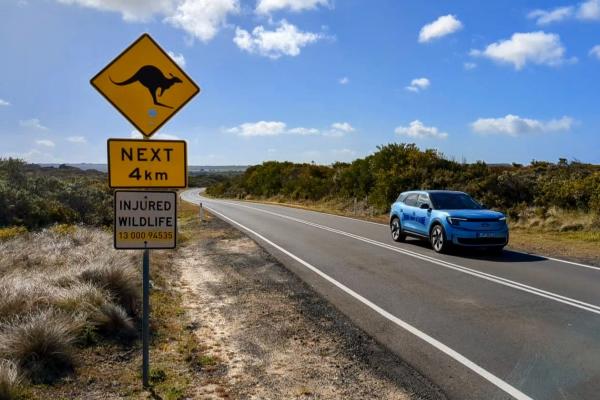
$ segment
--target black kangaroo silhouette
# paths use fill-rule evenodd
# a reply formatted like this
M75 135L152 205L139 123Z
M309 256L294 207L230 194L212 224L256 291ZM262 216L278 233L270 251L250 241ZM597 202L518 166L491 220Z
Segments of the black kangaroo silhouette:
M153 99L154 104L160 106L168 108L174 108L172 107L158 102L157 98L157 91L159 91L158 96L162 96L163 93L177 83L182 83L182 80L170 73L171 78L167 78L160 69L152 65L144 65L130 78L121 82L115 82L109 77L112 83L121 86L123 86L138 82L148 89Z

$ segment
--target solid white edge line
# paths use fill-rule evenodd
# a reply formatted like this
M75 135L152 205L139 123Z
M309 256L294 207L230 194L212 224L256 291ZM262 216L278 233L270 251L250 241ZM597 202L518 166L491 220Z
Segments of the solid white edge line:
M297 218L277 213L260 208L251 207L247 205L225 201L221 201L222 204L229 205L235 207L240 207L272 215L310 226L355 239L370 244L419 259L426 261L454 270L499 284L529 293L587 311L600 315L600 306L588 303L551 292L491 274L473 269L449 262L391 245L333 228L307 221Z
M250 233L288 256L312 271L351 296L395 324L426 342L453 359L466 367L514 398L520 400L533 400L533 399L493 374L486 370L451 348L406 322L400 319L331 277L314 266L295 255L258 233L236 221L209 207L205 207L211 212Z
M515 253L539 257L545 259L559 262L573 265L586 268L600 271L600 267L585 264L552 257L542 255L534 253L530 253L513 250L510 250ZM364 220L356 218L334 214L329 213L321 211L312 210L308 209L300 209L300 210L304 211L308 211L335 217L353 220L354 221L367 223L377 225L384 226L388 226L387 224ZM248 202L252 204L272 206L278 206L282 207L295 209L299 209L294 207L289 207L284 204L276 204L253 202ZM216 202L224 200L217 200L209 199L209 201L214 201ZM243 200L237 200L241 202Z

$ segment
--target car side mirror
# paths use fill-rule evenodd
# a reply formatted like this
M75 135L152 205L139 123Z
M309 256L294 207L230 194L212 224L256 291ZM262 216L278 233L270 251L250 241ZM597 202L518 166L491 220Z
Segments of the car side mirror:
M426 210L430 209L430 205L426 203L422 203L424 204L421 204L420 209L428 209Z

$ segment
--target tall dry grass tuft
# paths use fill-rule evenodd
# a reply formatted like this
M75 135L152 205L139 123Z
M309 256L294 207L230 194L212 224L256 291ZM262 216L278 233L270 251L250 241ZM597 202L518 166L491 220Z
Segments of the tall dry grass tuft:
M47 310L42 312L28 315L16 319L4 326L0 335L0 357L13 361L23 373L34 383L51 383L74 370L74 351L72 346L75 340L75 333L80 327L69 317L52 310Z
M0 400L15 400L20 398L21 393L20 386L21 382L16 364L12 361L2 359L4 360L0 360Z
M137 315L140 301L140 294L141 290L139 277L135 274L133 269L121 264L117 265L115 264L105 265L95 264L82 271L79 276L83 282L88 282L109 291L115 302L125 309L130 315Z
M93 317L93 322L102 336L126 342L131 341L137 337L137 331L132 319L128 316L126 312L121 306L111 303L107 303L100 307L100 308Z

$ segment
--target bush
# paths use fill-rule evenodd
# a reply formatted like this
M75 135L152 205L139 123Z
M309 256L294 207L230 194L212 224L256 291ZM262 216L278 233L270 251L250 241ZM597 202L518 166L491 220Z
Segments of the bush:
M444 189L465 191L487 206L505 211L513 218L527 207L538 207L546 209L553 207L570 210L595 211L600 210L600 166L560 160L558 164L534 161L528 167L517 164L491 166L481 161L471 164L466 164L447 159L436 150L420 150L413 144L392 144L378 147L374 154L350 163L336 163L330 166L284 162L268 162L248 168L243 174L207 187L207 194L218 197L279 198L290 200L310 200L339 199L345 201L350 199L365 200L367 207L373 207L380 213L385 213L401 191L421 189Z
M47 311L35 314L30 314L15 320L5 326L0 336L0 357L10 360L16 364L21 371L34 383L51 383L74 370L73 344L75 339L75 332L78 328L71 320L51 310Z
M83 223L91 225L106 226L112 224L112 193L106 182L105 175L97 172L88 172L75 169L63 168L44 168L17 160L0 158L0 227L7 226L23 226L29 229L36 229L56 223L63 224Z
M20 226L13 226L15 227L1 228L0 229L0 241L8 240L21 235L25 233L27 233L27 228Z

